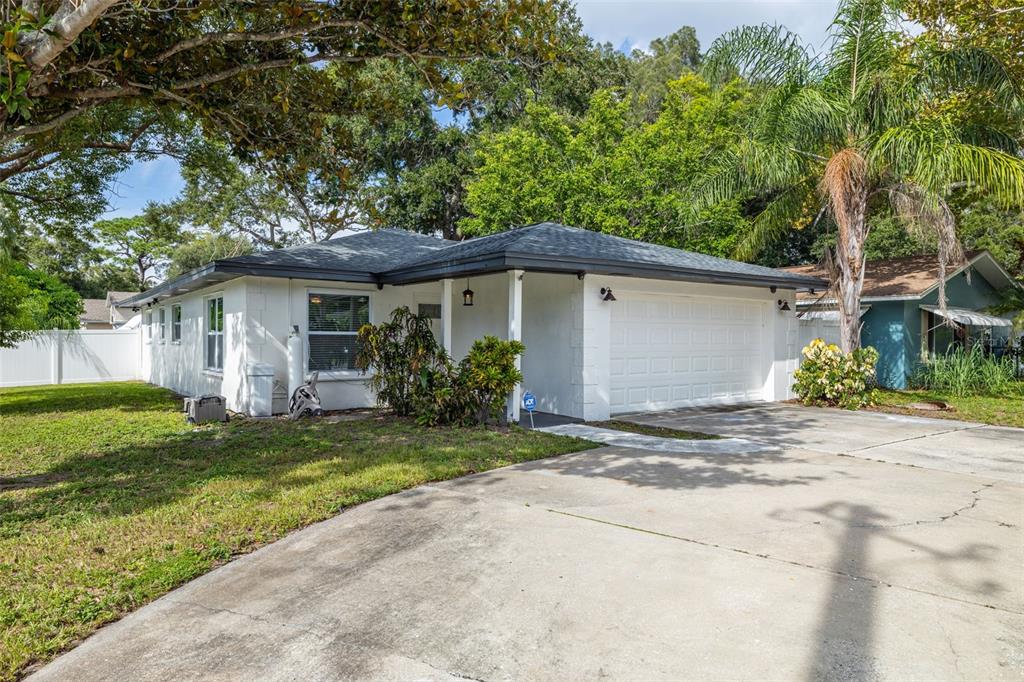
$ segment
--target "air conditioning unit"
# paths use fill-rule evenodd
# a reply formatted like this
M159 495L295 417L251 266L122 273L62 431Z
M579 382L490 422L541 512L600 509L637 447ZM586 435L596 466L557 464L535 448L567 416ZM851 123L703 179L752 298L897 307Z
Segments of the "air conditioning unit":
M195 425L211 422L227 422L227 417L224 397L213 394L184 398L184 409L187 423Z

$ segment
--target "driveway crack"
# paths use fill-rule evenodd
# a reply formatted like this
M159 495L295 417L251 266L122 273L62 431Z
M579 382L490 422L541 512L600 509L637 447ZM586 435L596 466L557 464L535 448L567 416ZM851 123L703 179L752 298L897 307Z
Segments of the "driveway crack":
M744 556L798 567L839 576L856 581L862 581L955 602L994 610L1015 615L1024 615L1024 612L1006 608L1001 606L951 596L917 588L887 582L879 579L774 556L766 553L758 553L738 548L652 530L560 510L548 508L548 512L574 518L696 545L711 549L728 552Z
M971 430L985 427L985 424L972 425L953 428L942 431L915 436L863 447L845 451L848 453L862 452L878 448L906 442L934 437L962 431Z
M942 523L958 516L963 513L974 509L982 499L981 493L986 490L995 486L995 483L988 483L979 488L970 492L972 496L972 500L968 503L946 514L940 516L936 519L911 521L892 524L852 524L851 527L860 528L887 529L923 525L934 525ZM1012 525L1001 521L995 521L998 525L1013 527Z

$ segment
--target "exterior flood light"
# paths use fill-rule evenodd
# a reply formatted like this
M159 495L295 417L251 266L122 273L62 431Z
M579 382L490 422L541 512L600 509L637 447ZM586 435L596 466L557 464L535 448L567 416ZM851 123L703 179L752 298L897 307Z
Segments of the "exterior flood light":
M609 302L617 300L613 293L611 287L607 288L601 288L600 293L603 301L607 301Z
M464 306L473 306L474 302L474 292L468 288L468 281L467 283L467 287L462 293Z
M779 312L786 312L791 310L788 301L783 299L778 299L777 304Z

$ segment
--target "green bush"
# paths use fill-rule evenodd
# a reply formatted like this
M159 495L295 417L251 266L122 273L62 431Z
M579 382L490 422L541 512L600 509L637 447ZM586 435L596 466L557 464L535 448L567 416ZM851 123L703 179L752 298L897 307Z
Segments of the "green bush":
M794 390L805 405L837 406L848 409L857 409L874 403L874 391L873 386L878 353L873 347L861 348L847 354L834 344L827 344L821 339L814 339L803 350L804 362L794 374L795 379Z
M362 371L375 370L370 382L380 405L390 407L399 415L415 417L418 423L429 426L445 424L483 424L490 420L504 421L505 398L523 377L515 365L516 358L526 349L520 341L507 341L491 336L475 341L467 357L456 367L430 331L429 318L412 314L407 307L395 309L390 321L377 325L364 325L359 334L358 366Z
M432 391L431 376L449 374L451 362L444 350L438 345L430 328L429 317L414 314L405 306L394 310L389 321L376 325L365 325L359 330L356 364L363 371L375 370L368 382L377 395L378 404L390 407L397 415L406 416L413 414L415 407L423 402L423 394Z
M962 398L970 395L997 394L1004 392L1015 379L1014 361L1010 358L997 359L993 356L985 355L980 347L976 346L969 350L958 348L952 349L945 354L928 361L918 367L911 380L912 387L947 392L954 397Z

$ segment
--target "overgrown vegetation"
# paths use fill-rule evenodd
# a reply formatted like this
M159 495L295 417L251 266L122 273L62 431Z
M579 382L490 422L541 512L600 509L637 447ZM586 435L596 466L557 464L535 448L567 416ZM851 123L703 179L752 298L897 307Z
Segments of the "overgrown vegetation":
M920 365L911 378L911 385L916 388L943 392L958 398L974 395L998 395L1009 389L1016 381L1015 361L1010 357L997 358L984 352L980 346L975 346L969 350L955 348Z
M12 680L31 663L48 659L99 627L224 562L348 507L425 483L591 447L583 441L515 428L422 428L409 419L383 416L337 423L323 421L243 420L195 428L184 425L177 395L140 383L108 383L0 390L0 630L0 680Z
M444 424L484 424L491 420L503 422L505 398L522 379L522 374L515 366L515 360L526 348L520 341L505 341L489 335L475 341L466 357L457 366L437 342L430 328L429 318L414 314L405 306L394 309L390 320L379 325L365 325L360 330L357 364L364 372L371 371L370 384L376 393L379 404L390 408L402 416L414 416L418 423L429 426Z
M875 398L873 386L878 353L873 347L860 348L845 354L836 344L828 344L819 338L811 341L802 351L804 359L799 369L794 372L795 383L793 388L799 398L805 405L834 406L850 409L858 409L872 404Z

